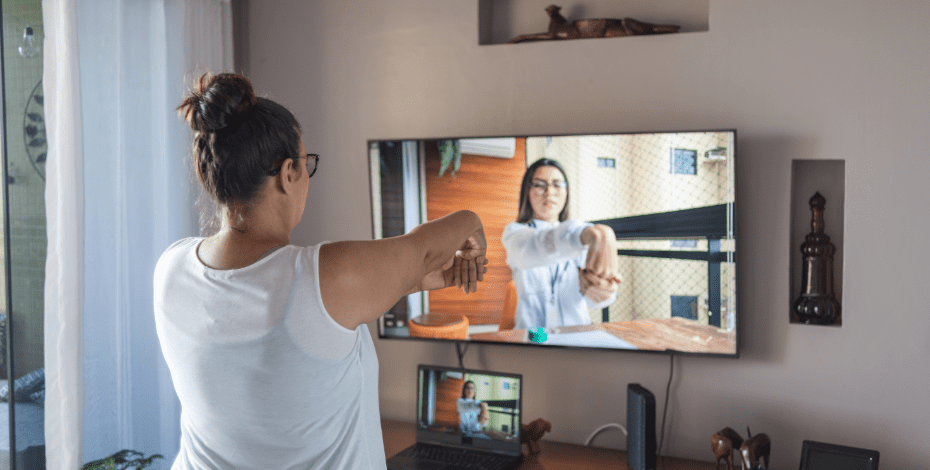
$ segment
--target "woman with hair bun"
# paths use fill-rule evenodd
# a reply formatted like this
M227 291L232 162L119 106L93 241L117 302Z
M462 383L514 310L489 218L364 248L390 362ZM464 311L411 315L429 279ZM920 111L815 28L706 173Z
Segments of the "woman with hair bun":
M303 215L310 179L317 172L320 156L306 152L298 122L284 106L255 94L248 78L234 74L203 75L178 110L193 130L193 168L205 191L220 207L218 231L210 236L182 239L162 254L154 274L154 301L157 332L181 405L181 446L172 469L384 469L385 461L378 402L378 364L367 323L375 320L410 292L455 286L474 293L486 270L486 243L481 220L471 211L460 211L423 224L402 236L379 240L324 243L306 247L290 245L290 234Z

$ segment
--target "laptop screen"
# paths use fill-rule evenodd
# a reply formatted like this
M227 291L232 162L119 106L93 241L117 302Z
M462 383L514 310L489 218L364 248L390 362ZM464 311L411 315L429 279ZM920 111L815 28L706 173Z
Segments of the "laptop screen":
M520 433L522 389L522 376L518 374L450 368L436 366L420 365L418 369L417 398L417 441L421 442L487 450L513 455L520 455Z

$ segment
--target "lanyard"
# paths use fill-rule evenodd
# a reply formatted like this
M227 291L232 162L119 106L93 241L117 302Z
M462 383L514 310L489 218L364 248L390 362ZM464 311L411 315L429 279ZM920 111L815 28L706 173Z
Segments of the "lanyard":
M564 324L564 315L558 301L556 294L556 288L561 272L563 263L559 263L557 262L554 267L551 265L547 267L547 273L549 274L550 292L550 301L547 310L553 308L557 309L560 324ZM529 226L535 229L538 229L534 220L530 220ZM549 314L545 313L544 319L548 318Z
M557 264L556 263L554 273L551 265L548 269L550 274L551 294L554 301L556 292L556 285L558 281L559 275L561 271L561 264Z

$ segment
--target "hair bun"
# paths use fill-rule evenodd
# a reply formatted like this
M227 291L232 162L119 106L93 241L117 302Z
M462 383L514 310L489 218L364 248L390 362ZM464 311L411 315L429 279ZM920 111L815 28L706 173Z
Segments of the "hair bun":
M179 112L195 131L208 132L217 132L230 127L236 127L248 118L249 114L258 101L249 79L241 75L229 73L222 73L217 75L203 74L195 84L193 90L178 108Z

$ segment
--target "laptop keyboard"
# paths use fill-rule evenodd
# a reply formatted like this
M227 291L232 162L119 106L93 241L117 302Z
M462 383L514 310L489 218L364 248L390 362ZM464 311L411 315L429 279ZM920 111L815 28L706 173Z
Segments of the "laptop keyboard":
M441 462L463 468L484 469L491 469L502 468L508 464L512 459L497 455L437 446L418 445L406 450L403 454L408 457L412 457L423 460L429 460Z

